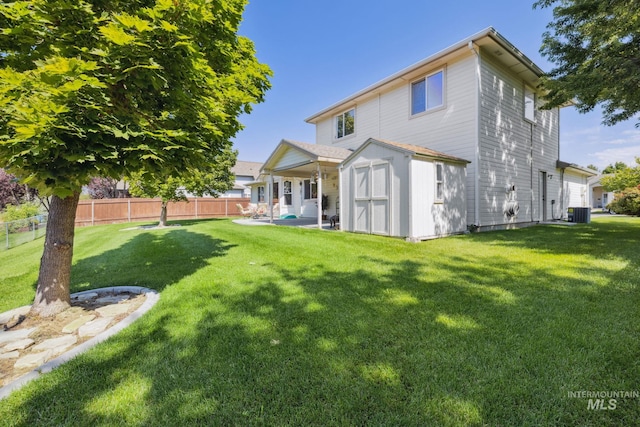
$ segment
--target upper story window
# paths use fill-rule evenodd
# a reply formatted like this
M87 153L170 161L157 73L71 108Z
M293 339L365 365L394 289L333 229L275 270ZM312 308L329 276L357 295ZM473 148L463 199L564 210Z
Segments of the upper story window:
M524 93L524 118L529 121L535 122L535 92L529 87L525 86Z
M337 116L336 117L336 137L337 139L353 134L355 130L355 109L351 109Z
M444 71L442 70L415 81L411 84L411 114L414 115L421 113L434 108L440 107L444 105Z

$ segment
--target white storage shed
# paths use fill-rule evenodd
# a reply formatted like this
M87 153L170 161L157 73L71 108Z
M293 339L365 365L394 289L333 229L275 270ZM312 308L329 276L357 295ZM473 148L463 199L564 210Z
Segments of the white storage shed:
M340 164L340 226L346 231L402 237L414 241L422 240L465 232L467 228L466 212L466 166L469 161L423 147L378 139L370 138Z

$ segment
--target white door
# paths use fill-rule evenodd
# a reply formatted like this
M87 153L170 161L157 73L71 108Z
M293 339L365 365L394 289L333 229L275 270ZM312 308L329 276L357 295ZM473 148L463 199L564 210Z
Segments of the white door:
M389 235L390 233L389 196L389 167L388 163L378 163L378 164L358 166L354 167L355 194L354 207L354 219L355 231L358 232Z

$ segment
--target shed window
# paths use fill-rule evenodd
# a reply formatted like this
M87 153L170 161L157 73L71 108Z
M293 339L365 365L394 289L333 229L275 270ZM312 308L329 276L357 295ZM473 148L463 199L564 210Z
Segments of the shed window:
M443 202L444 196L444 178L443 163L435 163L435 202Z
M416 81L411 84L411 114L414 115L424 112L428 110L442 106L444 103L444 74L442 70Z

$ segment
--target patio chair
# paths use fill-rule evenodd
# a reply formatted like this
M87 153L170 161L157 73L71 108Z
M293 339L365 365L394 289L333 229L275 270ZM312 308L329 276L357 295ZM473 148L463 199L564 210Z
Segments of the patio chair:
M245 208L239 203L236 205L239 212L243 217L250 217L252 216L254 211L249 207L247 208Z

